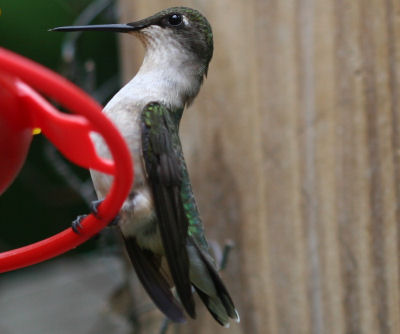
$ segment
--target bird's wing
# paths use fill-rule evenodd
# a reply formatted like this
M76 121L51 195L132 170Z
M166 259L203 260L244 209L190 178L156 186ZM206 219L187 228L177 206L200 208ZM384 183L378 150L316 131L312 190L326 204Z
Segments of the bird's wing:
M186 216L181 195L182 185L182 170L185 166L178 134L178 126L173 119L173 111L158 103L150 103L142 110L142 151L149 183L152 190L158 222L166 257L178 295L187 312L191 317L195 317L195 309L189 276L189 261L186 247L188 231L188 220Z

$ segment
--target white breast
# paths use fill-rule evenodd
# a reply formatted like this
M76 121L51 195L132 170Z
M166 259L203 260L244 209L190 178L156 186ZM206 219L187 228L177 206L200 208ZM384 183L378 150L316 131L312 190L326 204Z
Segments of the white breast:
M147 31L146 52L145 58L137 75L114 96L105 107L103 111L117 127L126 141L134 161L135 179L130 196L126 199L120 214L121 218L120 225L124 234L135 235L149 227L150 222L154 220L154 206L151 193L147 180L142 156L141 141L141 112L146 105L151 102L160 102L171 108L184 108L185 104L197 94L201 84L201 78L198 74L200 69L190 62L191 56L184 52L179 52L178 47L167 31L155 26L150 26ZM112 183L112 177L95 171L91 171L93 183L99 199L103 199L108 193ZM100 156L110 158L110 153L103 140L98 134L94 134L93 139L96 149Z

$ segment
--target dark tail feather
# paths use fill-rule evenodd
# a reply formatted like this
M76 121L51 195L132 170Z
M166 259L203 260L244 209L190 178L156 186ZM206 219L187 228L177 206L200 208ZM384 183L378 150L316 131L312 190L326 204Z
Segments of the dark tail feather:
M182 310L177 301L171 292L169 285L165 278L161 274L155 261L153 254L146 250L141 249L134 238L124 238L126 248L131 261L139 279L150 297L157 306L171 321L180 323L185 322L185 317Z
M225 326L229 321L227 317L226 316L222 317L218 316L220 315L208 306L212 304L211 303L209 296L205 293L195 286L194 286L196 291L198 294L200 298L209 311L210 313L213 317L220 325Z
M238 313L226 288L215 268L214 265L208 257L200 248L193 239L189 238L188 253L191 259L191 277L192 283L199 295L205 305L217 322L224 326L229 326L229 318L230 318L238 322L240 321Z

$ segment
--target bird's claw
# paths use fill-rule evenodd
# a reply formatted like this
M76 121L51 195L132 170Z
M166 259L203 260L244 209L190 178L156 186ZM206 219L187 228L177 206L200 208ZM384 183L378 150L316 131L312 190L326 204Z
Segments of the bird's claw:
M96 218L101 218L98 215L98 209L99 205L104 201L102 200L94 200L96 201L92 201L90 207L92 212Z
M114 219L110 221L109 226L114 226L118 225L120 218L120 217L118 214Z
M93 214L94 214L96 218L100 218L98 214L98 209L99 205L104 201L102 200L94 200L96 201L92 201L91 206L91 210ZM120 218L118 214L109 224L109 226L114 226L118 225L119 220Z
M80 215L72 222L71 226L73 231L77 234L81 234L82 227L81 223L84 218L88 216L88 215L84 214L86 215ZM97 200L91 202L90 208L93 214L96 218L100 218L98 216L98 206L104 201L102 200Z
M82 227L81 223L84 218L88 216L86 215L79 215L72 223L71 225L72 229L76 234L80 234L81 233ZM99 215L98 214L98 209L99 205L104 201L102 200L97 200L92 202L90 207L93 214L96 218L100 219ZM118 224L120 218L118 214L108 225L113 226L118 225Z
M87 217L87 215L79 215L72 223L71 225L72 229L76 234L80 234L81 232L82 227L81 223L83 219Z

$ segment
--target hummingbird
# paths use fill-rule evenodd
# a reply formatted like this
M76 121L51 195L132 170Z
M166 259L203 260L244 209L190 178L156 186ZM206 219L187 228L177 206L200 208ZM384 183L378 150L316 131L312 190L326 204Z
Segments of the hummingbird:
M196 10L184 7L173 7L159 12L147 18L126 24L117 24L57 27L50 31L105 31L125 33L135 36L142 42L145 48L144 60L136 75L106 104L103 111L115 124L123 136L133 157L135 173L134 184L119 213L117 225L121 232L128 254L139 279L150 297L160 310L173 322L185 322L185 317L182 307L191 318L196 316L193 292L197 293L211 314L219 324L228 327L231 318L239 323L239 315L229 294L217 271L214 260L210 254L202 223L193 192L179 137L179 125L184 109L191 104L198 93L208 69L213 52L213 36L211 26L205 17ZM105 198L113 181L111 176L91 170L91 176L99 201ZM98 154L108 157L110 153L100 136L93 137ZM180 301L173 295L173 286Z

